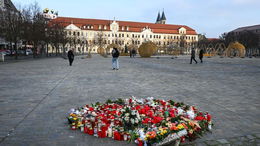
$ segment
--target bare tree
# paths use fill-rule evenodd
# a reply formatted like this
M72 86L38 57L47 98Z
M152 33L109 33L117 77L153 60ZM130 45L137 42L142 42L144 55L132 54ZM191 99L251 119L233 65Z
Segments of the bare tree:
M101 55L107 55L107 52L105 48L104 48L105 44L105 37L103 31L101 31L103 30L99 31L95 37L95 41L98 48L99 49L104 49L104 51L105 51L104 54Z
M61 52L60 51L60 47L62 47L62 55L65 56L66 52L66 48L65 48L67 44L70 40L67 36L66 32L64 28L61 24L61 23L56 22L54 23L50 22L52 23L49 23L48 32L49 34L48 35L50 39L50 41L55 48L56 52L55 52L57 57ZM75 41L76 40L73 40L73 44Z
M44 41L46 38L46 31L47 25L46 20L43 16L41 12L40 8L37 2L34 3L30 5L31 21L29 23L29 40L33 42L33 57L35 58L38 53L42 53L44 48L43 47ZM41 50L38 50L39 45L42 45Z
M10 42L11 46L11 50L13 50L16 52L15 55L15 59L18 59L18 44L20 41L22 36L23 30L22 31L23 19L21 13L18 11L0 10L0 33L1 37L3 37L6 41ZM14 46L11 44L14 43Z

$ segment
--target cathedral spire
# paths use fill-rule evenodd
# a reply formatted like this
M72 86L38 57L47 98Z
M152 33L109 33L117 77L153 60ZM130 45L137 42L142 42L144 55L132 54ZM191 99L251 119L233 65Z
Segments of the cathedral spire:
M166 19L165 15L163 10L161 20L166 20Z
M160 23L161 18L160 17L160 12L158 12L158 14L157 18L156 23Z
M160 18L161 24L166 24L166 18L164 12L164 11L163 9L161 20Z

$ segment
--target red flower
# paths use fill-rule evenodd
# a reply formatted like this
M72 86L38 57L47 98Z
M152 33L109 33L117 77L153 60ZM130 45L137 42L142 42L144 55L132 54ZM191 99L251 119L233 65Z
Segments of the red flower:
M149 110L146 112L146 115L150 117L151 118L153 118L153 111Z
M152 121L153 124L155 124L160 122L164 119L161 117L154 117Z
M160 101L163 106L167 105L166 104L166 102L162 100Z
M205 120L205 117L201 116L197 116L196 118L195 116L195 120L197 120L202 121L200 120Z
M94 111L94 108L93 107L89 107L89 111Z
M142 107L139 105L138 105L134 108L137 110L138 110Z
M143 141L139 138L137 139L138 143L138 146L143 146Z
M87 132L89 135L93 135L94 133L94 129L88 129Z
M117 131L115 131L114 134L114 140L119 140L120 142L121 138L121 134Z
M207 114L207 121L211 121L211 115L209 114Z
M149 118L145 118L142 122L143 124L147 124L151 122L151 119Z
M139 114L145 114L146 112L147 111L143 108L139 110Z
M129 101L130 105L132 103L132 99L130 97Z

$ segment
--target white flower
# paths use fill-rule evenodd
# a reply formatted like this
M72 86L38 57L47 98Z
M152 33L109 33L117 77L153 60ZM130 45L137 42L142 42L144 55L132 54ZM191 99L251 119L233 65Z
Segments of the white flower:
M126 113L125 116L127 117L131 114L128 113Z
M135 121L132 117L131 119L131 123L134 124L135 122Z
M79 114L79 110L76 110L75 113L76 114L78 115Z
M125 121L129 121L129 117L125 117L124 119Z
M184 111L184 110L179 107L177 108L178 114L178 115L182 115Z
M140 116L139 112L136 113L137 119L141 120L139 119L141 119Z
M193 110L188 110L187 113L188 117L193 120L195 118L195 114Z
M212 130L212 127L210 123L208 126L209 131L210 130Z

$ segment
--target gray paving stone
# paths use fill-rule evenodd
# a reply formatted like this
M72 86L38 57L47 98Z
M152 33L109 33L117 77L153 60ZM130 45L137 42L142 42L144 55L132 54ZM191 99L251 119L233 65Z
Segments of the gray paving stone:
M248 141L248 138L243 136L244 137L240 137L240 141Z
M252 140L256 138L252 135L247 135L246 137L250 140Z
M207 146L207 144L203 142L199 142L195 143L195 146Z
M219 144L219 142L215 140L210 140L212 141L205 141L206 144L210 146L215 146Z
M217 140L220 144L228 144L229 142L225 139L221 139Z
M260 139L260 133L258 134L254 134L254 136Z
M244 142L238 141L230 144L232 145L230 146L244 146L246 144L242 143Z
M10 129L15 129L0 145L59 145L83 145L87 143L90 145L100 146L98 145L118 146L128 144L125 142L120 142L109 139L99 139L82 133L78 131L73 131L68 128L66 117L70 108L78 107L95 102L104 102L108 99L127 98L130 96L144 97L151 96L158 98L170 99L196 106L203 111L207 111L212 114L214 124L212 132L205 135L191 144L198 145L206 145L205 141L212 141L213 145L218 139L224 139L232 144L236 142L231 139L238 139L237 144L241 143L244 145L255 145L259 143L260 117L259 101L260 93L259 89L260 83L257 79L260 78L260 59L254 58L223 58L221 59L217 57L205 58L205 63L201 64L189 64L189 56L180 56L176 59L169 59L172 57L148 58L139 58L131 59L128 57L119 57L120 70L116 71L111 70L111 58L104 58L94 54L92 59L82 59L76 58L73 66L68 66L67 60L57 58L34 60L0 64L0 132L1 138L6 136ZM253 137L257 137L256 141L249 141ZM244 137L244 135L252 135L248 137ZM127 145L136 145L132 143Z

